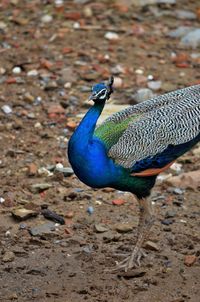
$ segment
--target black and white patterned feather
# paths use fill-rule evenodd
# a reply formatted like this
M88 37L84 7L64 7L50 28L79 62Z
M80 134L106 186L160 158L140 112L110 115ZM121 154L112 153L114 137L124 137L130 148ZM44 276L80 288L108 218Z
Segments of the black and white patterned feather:
M148 157L151 157L162 152L170 145L177 145L185 143L195 138L200 133L200 84L182 89L156 97L134 106L131 106L126 109L111 116L105 122L111 121L115 123L119 123L125 119L136 114L141 114L141 118L133 122L131 122L120 138L117 143L113 145L109 151L109 156L115 160L119 164L127 168L131 168L136 162Z

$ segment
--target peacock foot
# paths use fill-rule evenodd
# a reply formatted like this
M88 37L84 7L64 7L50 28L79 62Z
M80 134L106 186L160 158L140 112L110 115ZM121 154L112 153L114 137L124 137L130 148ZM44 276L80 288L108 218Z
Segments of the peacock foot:
M123 260L121 262L117 263L116 267L112 270L115 271L119 270L124 269L125 271L126 272L131 269L135 267L137 267L141 265L141 264L140 260L145 257L147 256L145 252L141 248L135 247L131 255L130 255Z

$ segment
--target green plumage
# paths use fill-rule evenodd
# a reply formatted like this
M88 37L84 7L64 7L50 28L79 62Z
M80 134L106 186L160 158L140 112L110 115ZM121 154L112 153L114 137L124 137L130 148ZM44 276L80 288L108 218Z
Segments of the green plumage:
M94 135L103 141L105 145L107 150L109 150L113 145L117 143L119 139L127 128L130 122L133 123L133 121L137 121L140 116L141 115L135 115L121 121L120 123L116 123L112 121L107 121L107 122L102 124L98 127L95 130Z

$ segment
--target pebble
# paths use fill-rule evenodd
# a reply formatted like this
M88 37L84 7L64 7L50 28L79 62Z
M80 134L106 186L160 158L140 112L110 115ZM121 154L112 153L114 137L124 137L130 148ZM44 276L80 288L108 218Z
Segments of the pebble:
M176 212L172 210L170 210L165 213L165 218L172 218L176 216Z
M20 74L22 70L21 69L19 66L17 66L13 68L12 71L14 74Z
M77 128L77 123L75 121L71 120L72 121L68 121L66 125L67 125L67 127L71 130L75 130L76 126Z
M87 213L90 215L92 215L94 212L94 208L91 206L90 205L87 209Z
M107 32L104 36L107 40L114 41L120 40L119 39L119 35L117 33L113 32Z
M15 256L13 252L12 251L8 251L4 253L6 254L3 255L2 261L5 262L12 262L15 258Z
M83 15L87 18L91 18L93 16L93 12L91 8L88 6L86 6L83 10Z
M7 237L10 237L11 235L11 233L8 229L5 233L6 238Z
M170 169L178 173L180 173L182 170L183 165L180 163L175 163L177 162L173 163L170 167Z
M33 210L24 208L16 208L11 211L13 212L11 212L13 217L21 221L25 220L31 217L34 217L38 215L38 211Z
M70 218L69 219L74 217L75 213L73 211L69 211L65 214L66 218Z
M160 81L149 81L147 84L148 88L151 88L149 89L155 90L155 91L160 89L162 85L162 82Z
M172 188L172 192L178 195L182 195L185 191L186 190L176 187L178 188Z
M42 215L47 219L53 220L54 221L60 224L64 225L65 223L65 222L64 218L53 211L52 211L48 209L43 209L41 212Z
M37 74L39 74L37 70L33 69L34 70L31 70L27 72L27 76L31 77L35 77L39 75Z
M160 222L164 225L168 225L167 226L171 224L173 224L174 220L169 218L170 219L165 219Z
M184 19L195 20L197 18L196 14L191 11L181 10L176 10L175 13L178 19Z
M118 77L115 77L114 80L113 87L117 88L121 88L123 86L123 82L122 78Z
M199 28L197 29L196 29L190 32L184 36L182 38L180 43L182 46L191 48L195 49L200 46L200 28Z
M28 165L28 175L31 176L35 176L37 173L37 166L33 163L32 163Z
M49 183L37 183L39 184L34 184L30 186L30 190L31 192L37 194L35 193L39 193L52 187L53 185Z
M184 36L193 30L194 28L187 26L181 26L177 28L178 29L173 30L168 33L168 36L172 38L180 38Z
M154 242L150 241L146 241L144 247L147 249L155 251L159 251L159 249L158 245Z
M6 200L2 197L0 197L0 204L4 203L5 201Z
M53 235L55 230L55 224L51 222L47 222L49 223L42 223L44 224L37 225L31 228L29 231L32 236L45 236L45 237L49 235Z
M112 204L115 205L119 206L124 204L125 202L125 200L121 199L116 199L112 201Z
M196 262L197 258L195 255L186 255L184 260L184 264L187 266L191 266Z
M115 230L120 233L124 233L131 232L133 229L134 225L131 223L120 223L115 225Z
M61 70L61 76L62 80L66 83L69 83L67 82L71 83L76 81L76 77L73 71L72 67L67 67Z
M68 177L74 174L74 172L72 168L70 167L57 167L57 164L55 170L56 171L62 173L64 173L62 174L66 177Z
M100 224L95 224L94 227L96 232L101 233L103 233L109 230L108 229L106 226L107 225L102 224L98 223Z
M154 94L151 89L147 88L141 88L141 90L140 88L134 96L136 101L139 103L152 98L154 97Z
M24 102L25 101L28 103L32 104L34 100L35 99L33 95L32 95L28 92L26 92L23 97L24 98Z
M42 124L40 122L36 122L34 125L34 128L41 129L42 129Z
M53 176L53 173L48 170L48 169L44 167L40 167L42 168L39 168L37 172L38 172L39 175L43 175L48 177Z
M3 75L6 73L6 69L2 67L0 67L0 74Z
M112 68L111 69L111 73L115 75L118 75L122 73L125 73L125 68L121 65L118 64Z
M142 69L137 69L136 71L135 69L135 74L142 75L144 74L144 70Z
M3 105L1 108L4 113L7 114L11 114L12 112L12 108L8 105Z
M7 24L2 21L0 21L0 30L5 30L7 28Z
M39 96L37 97L36 97L33 104L36 106L41 104L42 100L43 99Z
M51 15L45 14L47 15L42 16L41 21L44 23L49 23L53 21L53 17Z
M27 224L25 223L20 223L19 228L19 230L22 230L27 229Z

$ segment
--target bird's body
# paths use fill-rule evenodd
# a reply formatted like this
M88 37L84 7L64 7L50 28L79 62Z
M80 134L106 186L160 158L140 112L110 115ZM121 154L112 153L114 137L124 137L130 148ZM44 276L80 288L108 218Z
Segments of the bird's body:
M68 149L68 156L75 173L81 181L90 186L96 188L110 187L135 194L140 201L149 196L158 174L170 166L176 159L187 151L200 141L200 85L193 86L163 95L134 106L129 107L123 111L117 113L108 118L104 123L97 127L96 126L97 121L104 107L106 101L112 92L112 79L108 86L102 83L94 86L92 98L95 103L85 116L70 139ZM145 213L149 212L148 208Z

